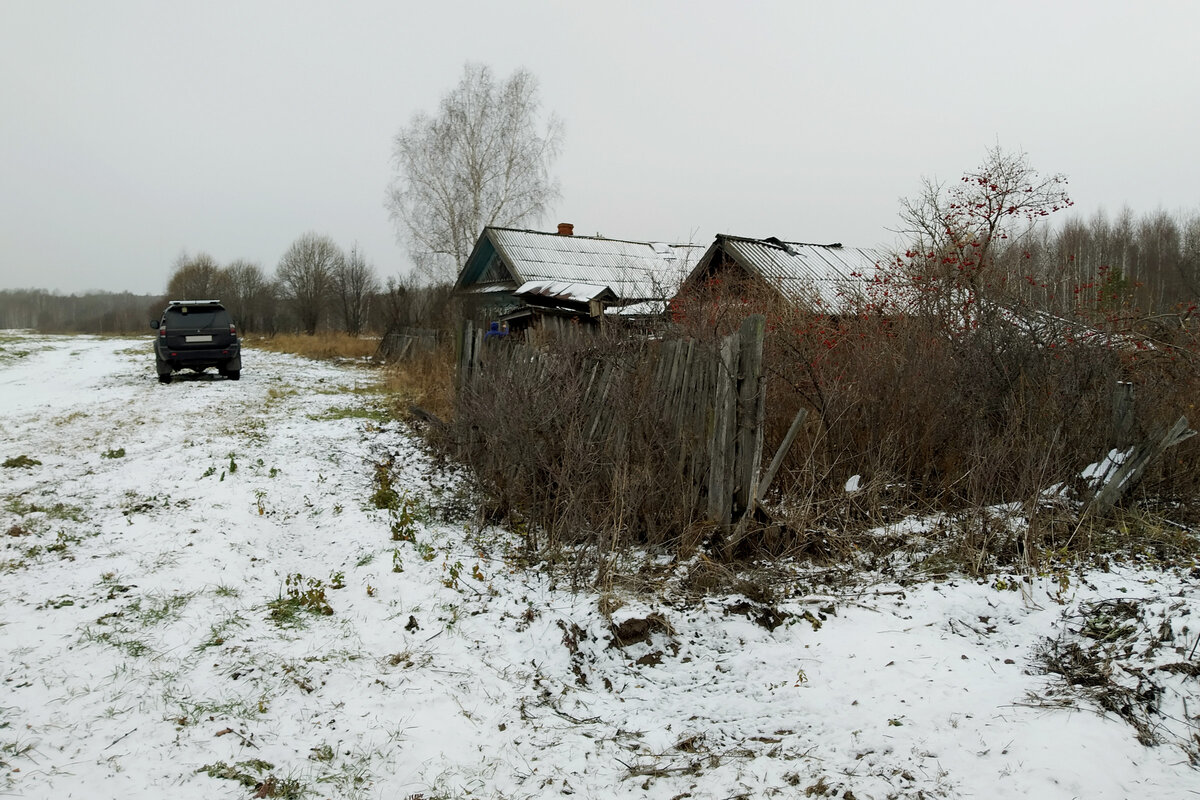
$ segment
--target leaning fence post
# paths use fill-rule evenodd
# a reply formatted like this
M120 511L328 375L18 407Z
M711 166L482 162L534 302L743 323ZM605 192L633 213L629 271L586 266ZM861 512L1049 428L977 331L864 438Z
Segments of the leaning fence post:
M763 343L765 328L765 316L752 314L743 324L739 332L741 346L737 394L737 427L735 456L732 463L734 484L732 503L741 513L738 523L729 534L725 546L728 553L744 538L755 513L758 494L758 483L763 445L763 425L765 414L765 378L763 374Z
M808 414L808 408L802 406L797 413L768 468L759 481L758 494L759 503L765 497L771 486L775 477L792 445L799 433Z
M1112 434L1112 448L1122 450L1130 446L1134 422L1134 412L1133 408L1134 394L1134 383L1119 381L1113 397Z

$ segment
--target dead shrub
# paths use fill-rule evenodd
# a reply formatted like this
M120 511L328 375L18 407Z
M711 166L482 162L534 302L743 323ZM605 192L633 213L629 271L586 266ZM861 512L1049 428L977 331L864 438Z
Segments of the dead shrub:
M697 435L672 428L657 386L655 353L664 337L686 337L694 347L712 348L750 313L765 313L767 386L764 463L769 461L801 408L809 413L766 498L774 544L756 527L736 556L789 554L831 560L855 557L854 533L909 516L946 514L953 567L978 575L1014 563L1035 566L1041 557L1109 542L1078 522L1082 470L1114 446L1113 397L1119 380L1136 385L1134 441L1145 439L1191 409L1200 383L1200 337L1186 326L1148 332L1128 323L1119 331L1102 319L1090 325L996 305L969 313L945 303L929 304L945 313L899 313L867 296L829 314L820 303L791 303L772 290L733 280L672 301L673 329L652 339L615 332L550 340L537 352L508 340L486 342L479 375L458 390L446 439L487 489L491 507L524 532L528 551L540 557L569 558L577 576L608 586L622 554L641 544L687 556L719 539L721 533L706 516L706 482L698 479ZM1133 502L1169 510L1176 521L1196 515L1200 473L1194 467L1199 436L1174 449L1147 473Z
M748 313L767 314L766 361L768 376L765 459L770 457L801 407L810 410L805 426L787 458L766 501L797 530L845 531L878 525L914 513L983 508L997 503L1033 501L1053 486L1080 489L1078 475L1113 447L1112 403L1118 380L1136 385L1134 441L1144 440L1192 409L1199 384L1197 335L1184 325L1151 334L1128 322L1118 331L1109 319L1063 319L993 304L982 310L931 302L944 314L900 314L870 291L832 313L818 300L792 303L762 284L724 279L709 282L673 304L675 320L693 335L720 335ZM1198 444L1195 438L1172 450L1148 472L1140 488L1139 500L1173 504L1176 514L1195 505L1200 475L1194 468ZM1015 547L1005 547L1007 557L1026 556Z
M487 344L480 378L465 385L458 395L450 434L461 459L470 465L500 511L520 524L531 553L554 558L568 550L580 569L602 583L616 553L636 544L690 551L706 533L699 507L699 491L690 479L684 451L663 420L661 398L655 394L648 353L654 342L617 335L598 335L554 342L533 356L530 349L503 340Z

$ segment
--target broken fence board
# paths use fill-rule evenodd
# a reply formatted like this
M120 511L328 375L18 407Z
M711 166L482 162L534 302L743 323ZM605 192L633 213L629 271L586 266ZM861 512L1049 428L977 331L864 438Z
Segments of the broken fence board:
M1142 477L1146 469L1168 449L1195 435L1196 431L1190 429L1187 417L1180 417L1165 433L1133 447L1119 467L1102 478L1102 484L1097 489L1094 496L1085 513L1104 514L1113 509L1126 492L1134 486Z
M776 475L792 445L803 426L808 414L807 407L800 407L768 468L759 481L758 496L759 502L765 497L772 485Z

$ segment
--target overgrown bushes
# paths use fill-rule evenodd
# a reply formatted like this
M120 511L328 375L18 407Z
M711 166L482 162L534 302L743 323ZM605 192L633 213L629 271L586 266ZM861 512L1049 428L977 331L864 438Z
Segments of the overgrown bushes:
M501 342L489 344L483 360L484 375L460 389L451 434L459 453L490 492L495 510L522 524L530 549L544 554L569 544L602 557L633 542L690 550L705 530L697 512L696 493L680 460L679 445L662 422L660 401L651 390L652 378L646 357L653 341L616 335L600 335L559 341L532 359L524 346ZM595 395L605 374L610 375L602 398Z
M1082 470L1118 444L1112 422L1113 397L1119 381L1134 383L1136 396L1133 441L1148 437L1195 408L1191 399L1200 387L1195 334L1179 329L1171 343L1131 328L1117 333L1103 325L995 306L955 319L926 314L880 314L869 298L838 315L821 315L742 286L737 304L720 299L720 306L767 312L768 444L779 441L799 406L811 409L808 426L787 460L776 500L785 508L801 512L805 524L845 524L864 517L875 520L916 509L949 509L1030 500L1053 486L1072 488ZM1192 440L1156 467L1143 486L1147 496L1190 504L1198 487L1195 471L1178 469L1180 463L1193 463L1197 444ZM703 306L714 302L712 295L682 304L677 318L714 318Z
M709 346L753 311L768 314L765 462L773 453L799 408L810 409L807 421L767 499L772 515L795 533L860 529L907 514L980 508L999 503L1022 503L1031 515L1054 487L1058 497L1078 498L1080 472L1116 445L1111 406L1118 381L1133 382L1136 394L1133 441L1147 437L1193 409L1199 384L1194 331L1102 331L1079 322L997 308L958 323L926 315L882 315L865 306L837 315L822 315L745 288L734 297L695 296L675 303L673 332ZM470 383L459 393L451 434L460 454L491 492L495 509L525 523L531 547L543 552L565 543L608 553L635 541L689 551L714 529L703 513L702 493L681 466L680 444L664 421L646 361L657 340L609 334L549 343L535 359L506 343L488 346L485 379ZM1196 438L1169 452L1145 477L1139 499L1172 505L1176 520L1185 520L1197 497ZM619 375L603 403L619 424L599 420L589 393L607 364Z

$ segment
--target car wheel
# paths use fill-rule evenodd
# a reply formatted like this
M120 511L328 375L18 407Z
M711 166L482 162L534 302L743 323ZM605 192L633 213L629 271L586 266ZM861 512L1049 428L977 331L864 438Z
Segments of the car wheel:
M236 381L240 379L240 370L229 370L226 374L229 380L232 380Z
M165 374L159 374L158 379L161 384L167 384L171 383L172 377L170 373Z

